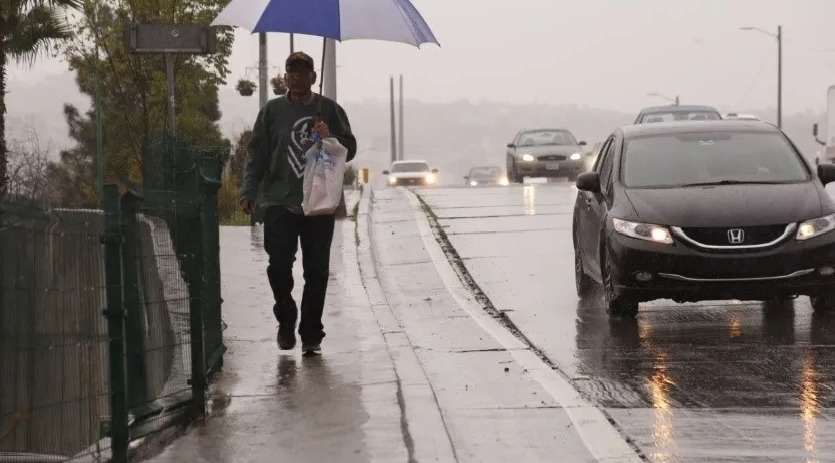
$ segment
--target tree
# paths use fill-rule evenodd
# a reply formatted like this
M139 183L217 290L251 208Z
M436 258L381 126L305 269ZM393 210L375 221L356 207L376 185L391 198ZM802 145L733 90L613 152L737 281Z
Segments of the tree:
M0 196L6 192L8 176L7 170L8 162L8 149L6 140L5 125L6 106L5 101L8 58L20 62L33 63L40 53L45 51L56 42L69 38L73 32L61 16L61 11L68 8L74 9L80 7L80 0L0 0Z
M143 150L147 144L168 129L166 83L163 55L132 55L126 50L123 33L129 23L188 23L209 24L225 4L227 0L135 0L128 2L117 0L83 0L82 18L76 33L63 50L82 93L94 98L97 84L103 89L100 100L104 135L105 177L109 179L141 183ZM226 163L232 144L222 136L218 123L221 117L218 98L218 87L229 73L228 63L233 37L231 29L225 28L218 33L218 53L209 56L177 55L175 66L177 101L177 136L188 145L199 149L218 148L225 154L220 161ZM95 183L91 176L95 171L95 101L94 108L83 116L75 107L68 106L65 111L71 137L79 144L75 149L62 153L62 163L56 169L73 173L69 177Z
M39 202L50 202L52 198L51 183L49 179L49 160L50 148L41 144L40 138L34 128L29 127L25 138L17 140L8 140L8 149L7 192L14 197L27 199Z

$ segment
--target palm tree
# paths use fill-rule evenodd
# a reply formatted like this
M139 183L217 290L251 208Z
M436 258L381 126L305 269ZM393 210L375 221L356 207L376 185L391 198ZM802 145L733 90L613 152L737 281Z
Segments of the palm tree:
M0 197L7 191L7 149L5 127L6 104L5 104L7 65L10 60L32 64L38 56L56 42L71 37L73 31L60 15L64 9L79 9L83 0L0 0Z

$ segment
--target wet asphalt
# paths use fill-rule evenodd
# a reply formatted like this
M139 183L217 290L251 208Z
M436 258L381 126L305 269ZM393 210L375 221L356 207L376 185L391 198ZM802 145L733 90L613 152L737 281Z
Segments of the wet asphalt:
M496 308L505 313L517 328L557 366L586 398L600 406L651 462L835 462L835 421L833 417L833 367L835 363L835 316L814 315L806 297L796 299L792 307L765 309L760 302L733 301L687 304L660 301L642 304L636 320L610 320L599 302L581 303L575 294L571 232L572 210L576 192L568 182L504 187L420 189L416 191L430 206L471 275Z

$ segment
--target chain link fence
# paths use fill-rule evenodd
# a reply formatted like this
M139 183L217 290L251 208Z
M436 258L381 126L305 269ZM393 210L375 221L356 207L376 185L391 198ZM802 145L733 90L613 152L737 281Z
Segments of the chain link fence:
M0 206L0 461L125 461L129 461L129 442L205 413L207 379L222 367L224 348L222 337L218 220L217 213L221 152L193 150L172 138L162 138L145 147L143 191L106 184L102 210L50 210L6 199Z

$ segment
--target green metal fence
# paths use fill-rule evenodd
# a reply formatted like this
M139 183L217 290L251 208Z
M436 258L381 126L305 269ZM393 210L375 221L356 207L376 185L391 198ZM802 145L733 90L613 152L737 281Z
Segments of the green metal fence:
M169 137L149 145L144 153L145 181L141 192L106 184L102 211L50 210L9 202L0 203L0 429L0 452L48 454L57 461L127 461L129 442L204 413L209 375L221 368L223 356L217 205L219 153L194 151Z

